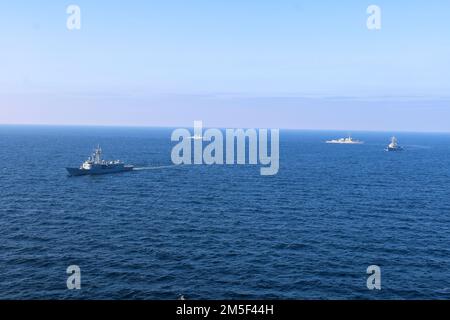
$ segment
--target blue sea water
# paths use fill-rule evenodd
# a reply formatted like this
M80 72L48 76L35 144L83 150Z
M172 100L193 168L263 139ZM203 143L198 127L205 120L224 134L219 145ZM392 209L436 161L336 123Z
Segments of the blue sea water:
M355 138L367 141L365 145L326 145L323 141L345 135L337 132L281 131L280 170L277 176L260 176L258 166L171 166L171 129L64 127L0 126L0 299L177 299L182 295L190 299L450 299L450 135L405 133L396 135L406 151L389 154L382 149L389 143L390 133L354 133ZM97 144L101 145L107 158L124 160L143 168L135 172L91 177L67 177L64 167L79 165ZM66 267L77 264L81 268L82 290L67 290ZM366 286L368 265L380 265L382 290L370 291Z

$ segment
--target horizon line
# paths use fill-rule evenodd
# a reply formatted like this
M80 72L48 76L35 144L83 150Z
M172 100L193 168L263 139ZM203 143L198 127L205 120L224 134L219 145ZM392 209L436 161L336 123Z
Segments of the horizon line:
M96 128L124 128L147 129L166 129L189 128L193 128L195 125L187 126L179 125L181 126L151 125L140 125L118 124L73 124L29 123L0 123L0 127L51 127L63 127ZM282 127L278 128L268 127L237 127L225 126L205 127L202 128L205 130L213 128L224 129L276 129L288 131L322 131L348 132L359 132L382 133L386 132L397 133L435 134L450 134L450 131L421 131L407 130L369 129L365 130L361 129L344 129L322 128L300 128Z

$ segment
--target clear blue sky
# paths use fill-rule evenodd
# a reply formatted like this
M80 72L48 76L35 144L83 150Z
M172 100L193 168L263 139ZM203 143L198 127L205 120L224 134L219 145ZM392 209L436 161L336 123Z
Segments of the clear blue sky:
M102 1L16 0L0 4L0 123L78 124L176 126L192 125L193 120L203 120L206 126L245 127L272 127L309 129L450 131L450 0L377 0L305 1L283 0L226 0ZM77 3L81 8L82 27L80 31L67 31L66 26L66 6ZM370 31L366 28L367 8L372 3L382 8L382 30Z

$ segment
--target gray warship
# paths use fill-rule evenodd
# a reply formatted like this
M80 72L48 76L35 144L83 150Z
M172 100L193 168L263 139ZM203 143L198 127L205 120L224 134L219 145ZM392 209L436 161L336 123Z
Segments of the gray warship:
M403 151L403 149L402 147L398 145L398 139L397 141L396 137L392 137L391 140L391 142L385 150L389 152L402 151Z
M98 146L94 151L91 157L90 157L78 168L66 168L70 176L96 175L115 173L131 171L135 168L131 165L126 165L122 162L118 160L112 161L106 161L102 159L102 149Z

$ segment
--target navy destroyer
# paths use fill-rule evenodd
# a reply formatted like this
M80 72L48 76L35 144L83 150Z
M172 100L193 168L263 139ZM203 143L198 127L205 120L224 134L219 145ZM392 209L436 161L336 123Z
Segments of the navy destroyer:
M402 151L403 149L402 147L398 145L398 139L397 141L396 137L392 137L391 140L391 142L385 150L390 152L397 151Z
M331 140L326 141L327 144L362 144L365 142L358 140L354 140L350 135L346 138L343 138Z
M90 157L78 168L66 168L70 176L95 175L124 172L127 171L131 171L135 168L131 165L126 165L122 162L118 160L112 161L106 161L102 159L102 149L98 146L94 151L91 157Z

